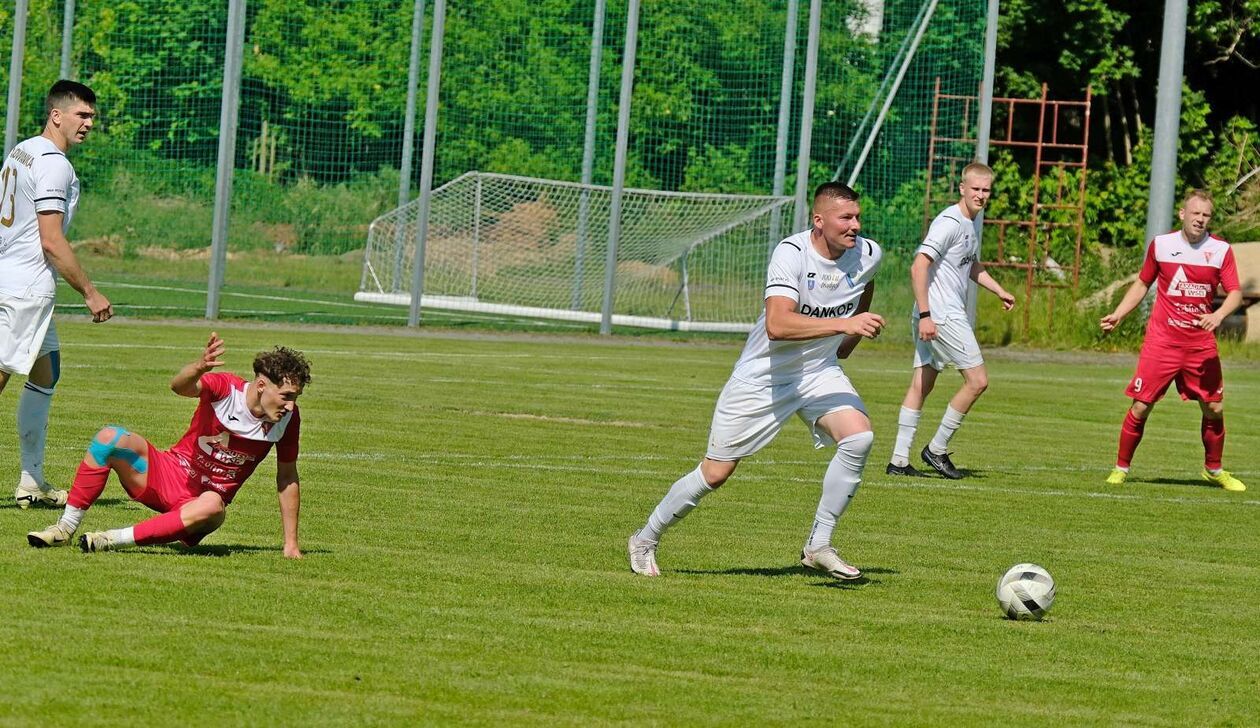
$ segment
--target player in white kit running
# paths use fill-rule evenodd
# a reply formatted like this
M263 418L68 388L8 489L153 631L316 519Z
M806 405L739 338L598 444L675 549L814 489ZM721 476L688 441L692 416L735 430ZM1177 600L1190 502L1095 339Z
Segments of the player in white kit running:
M7 155L0 170L0 392L13 374L27 377L19 399L17 416L21 469L14 500L21 509L33 505L64 506L67 492L47 485L44 478L44 454L51 397L60 372L59 341L52 319L57 273L83 297L94 322L106 321L113 315L110 303L93 285L81 267L65 235L79 202L79 181L66 155L71 147L83 142L92 128L96 114L94 93L86 85L61 79L52 86L45 100L47 116L43 134L19 142Z
M814 194L811 229L784 239L773 251L768 269L764 311L753 328L731 376L720 395L713 416L707 454L699 466L676 481L642 527L628 539L631 570L646 576L660 575L654 554L662 534L696 506L701 498L726 482L740 461L766 446L794 413L810 428L816 448L835 442L836 450L823 478L822 494L800 562L844 581L861 578L861 571L842 560L831 543L832 532L858 487L873 440L872 427L860 398L837 361L847 357L862 337L875 338L884 325L882 317L868 312L874 291L874 278L883 254L879 245L860 236L860 207L857 194L845 185L833 182L821 185Z
M895 447L886 472L891 475L921 475L909 463L909 454L925 400L933 388L938 374L949 364L959 369L964 381L948 405L936 434L920 453L923 461L949 480L964 477L951 461L947 448L964 417L988 386L986 369L966 308L970 280L998 296L1007 312L1015 306L1015 298L988 274L980 260L981 232L977 219L990 197L994 173L988 166L974 161L963 169L958 203L945 209L935 218L911 265L911 279L916 303L912 311L911 325L916 347L912 380L900 409Z

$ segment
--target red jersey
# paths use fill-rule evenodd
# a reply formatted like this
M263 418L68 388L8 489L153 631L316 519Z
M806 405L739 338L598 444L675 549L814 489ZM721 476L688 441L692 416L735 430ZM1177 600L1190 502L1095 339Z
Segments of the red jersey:
M212 490L222 495L226 503L230 503L239 489L269 452L273 444L278 444L277 455L280 462L295 462L298 456L299 446L300 416L296 406L277 423L272 424L254 417L246 403L246 393L250 384L238 376L228 373L208 373L201 377L199 402L186 434L168 451L182 461L189 473L191 482L203 491Z
M1189 244L1180 230L1155 237L1148 247L1139 278L1148 286L1157 282L1155 302L1147 325L1145 345L1193 349L1216 349L1215 333L1198 328L1196 323L1201 316L1212 312L1212 305L1218 284L1228 292L1240 289L1234 254L1227 242L1210 234L1196 245Z

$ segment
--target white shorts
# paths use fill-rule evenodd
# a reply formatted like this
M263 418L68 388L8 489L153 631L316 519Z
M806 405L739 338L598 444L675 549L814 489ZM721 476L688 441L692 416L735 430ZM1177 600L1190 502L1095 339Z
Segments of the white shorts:
M830 367L792 382L768 385L753 385L732 377L723 388L714 411L706 456L711 460L731 461L750 456L770 443L791 416L796 413L811 430L816 449L835 442L816 424L820 418L835 411L853 409L866 413L864 405L846 375L837 367Z
M915 342L915 353L914 368L928 365L939 372L951 364L960 370L978 367L984 363L974 332L968 322L963 319L951 319L936 321L937 337L928 343L919 338L918 320L916 316L912 321L912 336Z
M17 298L0 294L0 369L11 374L28 375L34 363L38 358L59 348L59 343L52 317L55 299L42 297L30 298Z

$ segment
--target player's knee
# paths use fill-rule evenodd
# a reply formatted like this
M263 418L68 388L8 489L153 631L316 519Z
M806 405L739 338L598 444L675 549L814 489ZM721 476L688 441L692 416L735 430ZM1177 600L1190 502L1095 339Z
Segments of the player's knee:
M224 522L226 515L226 506L221 497L214 493L205 493L181 512L186 524L186 529L199 533L205 533L215 530Z
M734 471L738 461L719 461L706 459L702 463L700 468L702 476L705 482L710 488L715 489L723 485L730 477Z
M837 444L838 450L852 457L865 459L872 448L874 440L874 434L871 430L866 430L849 435L841 439Z
M1130 410L1135 419L1139 421L1144 421L1149 415L1153 406L1153 405L1147 403L1134 400Z
M1201 407L1204 416L1210 419L1223 419L1223 402L1204 402Z

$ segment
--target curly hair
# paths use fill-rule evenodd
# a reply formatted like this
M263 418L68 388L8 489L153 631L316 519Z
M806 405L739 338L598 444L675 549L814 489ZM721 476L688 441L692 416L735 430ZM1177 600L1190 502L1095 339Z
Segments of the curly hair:
M254 359L253 368L255 375L263 375L276 384L287 382L304 388L311 380L310 365L302 353L284 346L277 346L269 351L260 352Z

